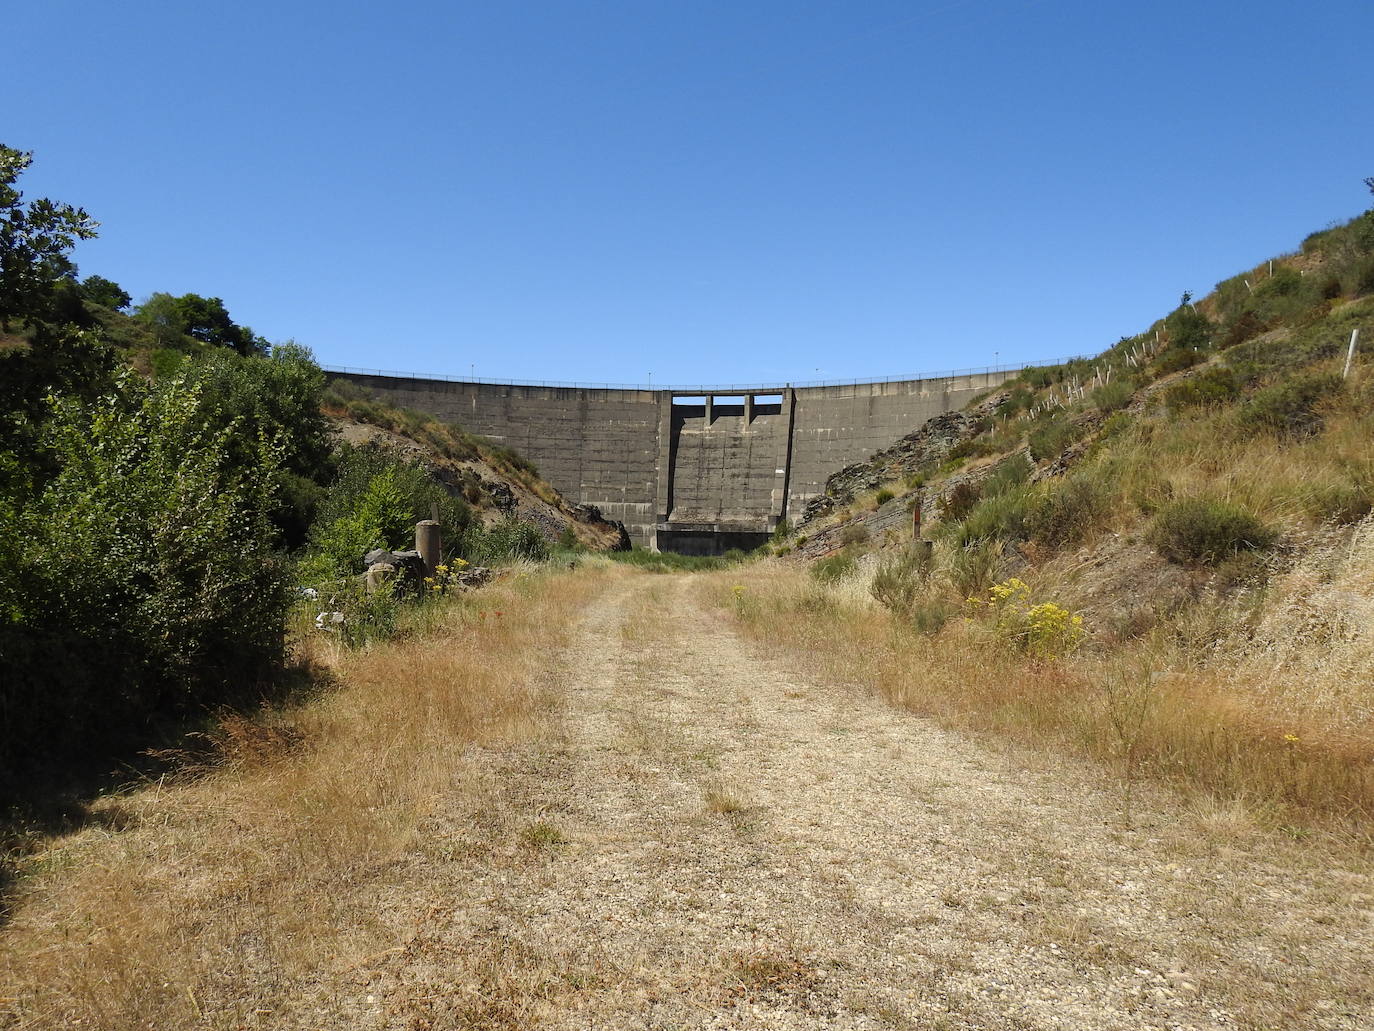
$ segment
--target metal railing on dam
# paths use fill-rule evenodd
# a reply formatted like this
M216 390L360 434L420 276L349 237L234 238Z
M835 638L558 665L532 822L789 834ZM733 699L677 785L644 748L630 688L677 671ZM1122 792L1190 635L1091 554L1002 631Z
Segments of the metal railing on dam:
M345 366L321 365L324 371L337 374L487 385L571 389L665 391L688 396L762 394L773 393L790 388L822 387L931 381L987 374L1014 373L1029 368L1052 367L1075 361L1091 360L1092 356L1077 355L1068 357L1011 364L1002 364L915 374L741 384L645 384L583 381L527 380L465 376L426 372L412 372Z

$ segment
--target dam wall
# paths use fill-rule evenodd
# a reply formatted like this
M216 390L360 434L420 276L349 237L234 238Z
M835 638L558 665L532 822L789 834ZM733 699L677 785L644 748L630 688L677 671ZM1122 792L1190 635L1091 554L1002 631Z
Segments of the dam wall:
M962 407L973 397L1015 375L1019 370L987 370L928 378L812 386L658 389L498 384L327 369L330 379L346 379L371 397L435 415L521 452L570 502L596 505L607 518L623 522L636 545L692 553L709 553L761 543L781 519L796 517L810 498L823 491L826 478L846 465L861 461L942 412Z

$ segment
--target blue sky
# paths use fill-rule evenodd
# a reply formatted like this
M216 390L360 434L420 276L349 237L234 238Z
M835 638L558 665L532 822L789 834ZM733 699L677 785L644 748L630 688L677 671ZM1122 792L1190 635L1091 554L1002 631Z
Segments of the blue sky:
M116 280L139 300L154 291L222 296L235 318L273 340L296 338L327 364L517 379L670 384L778 383L940 370L1095 352L1232 274L1373 203L1361 180L1373 173L1374 3L1337 0L1328 3L890 2L547 0L538 4L249 2L215 5L125 0L42 0L8 12L2 142L36 152L24 190L80 204L102 223L101 238L78 247L80 270Z

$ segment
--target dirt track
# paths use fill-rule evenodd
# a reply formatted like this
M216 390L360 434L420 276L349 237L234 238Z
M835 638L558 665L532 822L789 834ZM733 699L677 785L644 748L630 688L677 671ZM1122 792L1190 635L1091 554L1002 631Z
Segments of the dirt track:
M691 577L633 576L605 594L587 611L563 667L548 671L559 699L543 738L479 758L490 773L469 808L428 829L401 910L412 915L401 945L353 970L352 1023L358 1027L749 1028L1370 1028L1374 885L1368 870L1295 862L1297 846L1276 845L1224 812L1184 811L1156 798L1133 831L1120 828L1110 784L1096 772L989 750L844 687L803 680L734 636L727 616L696 602Z

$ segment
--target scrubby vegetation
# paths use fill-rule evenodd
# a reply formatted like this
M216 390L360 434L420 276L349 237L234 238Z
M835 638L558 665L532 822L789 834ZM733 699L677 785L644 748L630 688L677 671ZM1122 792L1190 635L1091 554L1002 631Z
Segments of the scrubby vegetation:
M1301 250L1225 281L1199 302L1186 293L1170 314L1090 360L1027 370L986 398L945 459L910 468L886 468L884 493L922 505L935 546L929 557L890 531L874 540L858 505L797 530L809 538L810 574L751 587L752 605L738 615L768 640L807 645L912 708L1035 741L1055 740L1192 789L1248 800L1281 820L1374 814L1374 697L1361 670L1371 655L1374 596L1366 573L1374 562L1374 388L1362 350L1374 344L1374 211L1310 237ZM1344 366L1353 330L1362 346L1347 379ZM1118 718L1129 694L1130 720Z
M53 783L155 744L223 706L252 705L287 682L288 628L328 632L354 647L387 637L399 626L400 588L366 589L359 578L368 549L411 547L415 521L437 515L452 563L488 565L547 558L550 546L539 531L494 506L478 476L442 483L414 452L377 443L337 447L330 416L348 415L396 431L440 456L479 460L542 499L560 500L521 456L429 417L368 402L327 381L307 350L290 343L273 345L232 319L220 298L156 293L137 306L118 284L97 275L80 281L69 252L97 226L83 210L45 200L25 201L17 185L29 156L0 146L0 556L0 811L35 783Z

